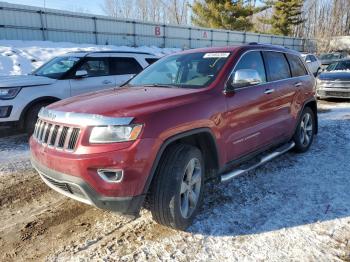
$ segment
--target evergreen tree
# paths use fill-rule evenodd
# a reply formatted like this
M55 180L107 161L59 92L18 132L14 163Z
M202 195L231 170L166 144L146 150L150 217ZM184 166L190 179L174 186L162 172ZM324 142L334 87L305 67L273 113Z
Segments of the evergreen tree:
M234 30L247 31L252 29L253 25L250 17L254 14L255 8L251 3L251 1L237 0L195 0L192 6L193 15L192 16L192 20L193 24L203 27L216 28L221 29Z
M302 14L302 9L304 0L277 0L272 3L273 9L273 14L271 18L265 21L272 26L272 34L279 34L287 36L291 36L293 33L293 29L298 25L304 22L301 16Z

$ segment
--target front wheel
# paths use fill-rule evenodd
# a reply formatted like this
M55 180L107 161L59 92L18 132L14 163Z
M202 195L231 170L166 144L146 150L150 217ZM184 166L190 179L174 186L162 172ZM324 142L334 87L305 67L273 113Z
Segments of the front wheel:
M197 148L193 146L184 144L179 144L173 146L166 151L165 155L162 159L151 188L150 207L152 215L155 221L166 226L182 230L186 229L192 222L197 212L202 200L204 185L204 165L201 151Z
M300 118L297 128L293 137L293 141L295 142L295 151L300 153L305 152L308 150L312 143L315 132L315 117L313 112L310 107L306 107L303 111Z
M38 114L41 108L46 106L49 104L47 103L38 103L40 104L36 104L30 108L29 108L25 118L24 129L25 127L25 131L29 137L30 136L33 134L38 117Z

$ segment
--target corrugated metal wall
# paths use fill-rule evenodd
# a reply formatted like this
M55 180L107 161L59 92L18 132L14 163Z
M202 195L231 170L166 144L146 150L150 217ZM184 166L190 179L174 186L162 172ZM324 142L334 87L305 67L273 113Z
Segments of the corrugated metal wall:
M192 48L212 46L222 46L253 42L282 45L300 51L314 51L316 47L315 41L311 40L270 35L221 30L216 30L201 28L159 24L128 20L115 19L104 16L96 16L50 9L44 9L22 5L16 5L3 2L0 2L0 39L31 40L46 40L60 42L68 42L98 44L107 44L133 46L149 46L187 48Z

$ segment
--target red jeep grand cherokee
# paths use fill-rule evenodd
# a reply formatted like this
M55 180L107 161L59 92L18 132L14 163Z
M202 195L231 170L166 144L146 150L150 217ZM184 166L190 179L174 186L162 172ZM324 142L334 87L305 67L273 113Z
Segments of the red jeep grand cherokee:
M190 225L202 201L205 183L209 178L219 178L226 181L258 166L291 149L301 152L308 150L317 131L317 106L315 98L315 81L297 52L280 47L253 43L235 47L208 48L191 50L167 56L147 68L122 87L75 97L58 102L42 109L30 144L33 165L48 186L74 199L102 208L129 215L137 216L146 198L148 207L157 222L178 229L184 229Z

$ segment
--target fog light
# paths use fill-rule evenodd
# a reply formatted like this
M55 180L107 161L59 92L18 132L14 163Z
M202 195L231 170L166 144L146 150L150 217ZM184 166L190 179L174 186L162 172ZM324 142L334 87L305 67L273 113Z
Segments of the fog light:
M0 106L0 118L4 118L9 117L12 110L12 106Z
M107 182L112 183L118 183L122 181L123 177L123 170L107 169L98 169L97 172L101 178Z

